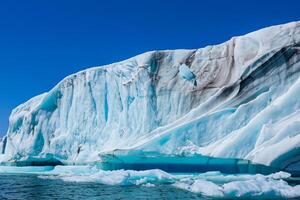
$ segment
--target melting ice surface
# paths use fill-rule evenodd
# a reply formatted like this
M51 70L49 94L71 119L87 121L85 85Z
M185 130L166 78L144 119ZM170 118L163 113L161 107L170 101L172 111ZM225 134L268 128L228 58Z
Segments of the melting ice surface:
M236 175L228 175L217 172L211 172L196 174L170 174L158 169L141 171L127 170L104 171L95 166L67 166L45 167L20 167L2 166L0 169L0 173L17 173L21 174L28 173L38 174L38 177L42 179L57 179L69 182L82 182L99 183L107 185L137 186L144 187L155 187L165 185L199 194L203 196L215 198L293 198L300 197L300 185L296 186L290 186L286 181L290 176L290 174L284 172L280 172L264 176L259 174L253 175L246 174Z

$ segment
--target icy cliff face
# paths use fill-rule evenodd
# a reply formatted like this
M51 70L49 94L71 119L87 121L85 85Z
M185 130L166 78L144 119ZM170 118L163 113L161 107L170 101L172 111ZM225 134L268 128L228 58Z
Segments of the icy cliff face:
M8 131L0 161L10 161L39 159L52 157L64 162L87 162L100 160L99 155L119 149L138 152L156 152L166 154L199 154L216 157L241 158L286 169L300 169L300 78L300 21L267 28L239 37L235 37L223 44L192 50L158 51L148 52L118 63L89 69L68 76L49 92L36 97L14 109L10 117Z

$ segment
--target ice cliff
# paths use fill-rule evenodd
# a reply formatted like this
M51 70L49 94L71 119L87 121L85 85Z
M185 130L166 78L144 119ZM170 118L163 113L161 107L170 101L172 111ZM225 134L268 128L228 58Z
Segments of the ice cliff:
M274 166L281 169L300 170L300 22L293 22L286 24L267 28L238 37L234 37L225 43L192 50L169 50L148 52L118 63L88 69L66 77L50 91L34 98L14 109L11 113L7 135L0 146L0 162L10 162L32 160L40 160L52 158L64 163L84 163L102 160L100 155L113 152L140 153L154 152L166 155L183 155L199 154L213 157L246 159L258 163Z

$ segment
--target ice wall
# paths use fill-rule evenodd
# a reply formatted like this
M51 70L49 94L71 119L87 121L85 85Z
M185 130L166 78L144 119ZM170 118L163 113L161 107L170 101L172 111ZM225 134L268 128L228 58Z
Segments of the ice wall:
M0 156L1 162L56 160L67 163L81 163L99 161L101 155L118 149L145 153L152 152L175 155L198 154L215 157L246 159L263 164L293 170L299 169L300 123L298 119L300 104L300 80L298 80L300 68L300 21L287 24L270 27L232 39L222 44L193 50L155 51L145 53L124 61L105 66L88 69L66 77L50 91L34 98L14 109L10 117L7 140Z

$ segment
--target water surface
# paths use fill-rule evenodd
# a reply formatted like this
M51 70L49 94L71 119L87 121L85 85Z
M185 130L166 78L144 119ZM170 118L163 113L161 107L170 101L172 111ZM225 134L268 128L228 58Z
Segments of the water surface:
M0 174L0 199L47 199L83 199L81 200L95 199L146 199L209 199L197 194L175 188L168 185L158 185L154 187L132 186L111 186L98 183L89 183L67 182L57 179L44 179L38 178L38 175L30 174Z

